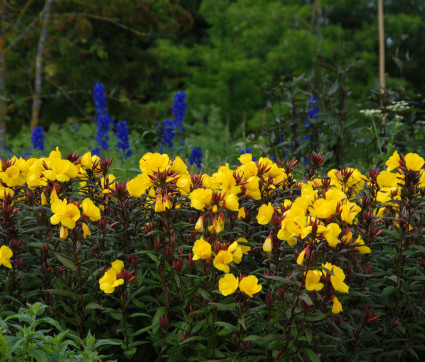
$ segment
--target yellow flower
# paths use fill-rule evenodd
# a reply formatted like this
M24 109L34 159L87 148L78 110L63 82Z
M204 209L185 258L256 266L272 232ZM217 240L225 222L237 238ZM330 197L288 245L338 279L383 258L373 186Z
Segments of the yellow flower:
M327 230L323 232L323 234L326 240L331 247L337 247L335 246L341 242L339 241L338 237L341 232L339 225L335 223L330 223L332 224L327 225L326 229Z
M336 210L337 202L336 200L328 200L322 199L320 198L315 201L313 205L313 209L311 211L311 216L316 216L319 218L326 219L333 215L334 214Z
M65 239L67 238L69 233L68 228L62 225L60 229L60 237L61 239Z
M399 155L397 151L395 151L391 157L386 161L387 171L390 171L398 167L399 167L399 163L400 159Z
M240 208L238 212L238 216L237 216L239 220L241 220L245 218L246 218L246 214L245 207L241 207L243 208Z
M308 270L305 277L305 283L306 289L310 291L314 290L319 291L324 287L324 284L320 282L320 279L322 275L321 271L317 270Z
M139 160L139 167L142 172L146 172L150 174L156 172L160 172L170 167L170 160L169 156L165 154L153 153L147 153Z
M171 169L173 172L177 172L179 175L183 175L188 173L187 170L187 166L182 159L181 159L178 155L172 163Z
M218 269L219 270L226 272L224 273L229 273L230 269L228 265L229 263L233 261L233 256L231 252L226 250L222 250L218 252L218 253L215 257L213 263L214 267Z
M117 279L117 275L116 271L112 268L105 272L104 276L99 280L99 284L100 288L104 293L108 294L113 293L116 287L121 285L125 282L124 281L123 279Z
M48 180L53 181L57 180L61 182L65 182L73 178L77 177L79 171L77 166L68 160L56 159L52 159L54 160L50 160L49 165L50 169L43 171L43 174Z
M213 221L212 225L209 226L208 229L211 233L213 229L217 234L224 230L224 220L225 222L224 215L222 214L220 214L217 219L215 216L212 221Z
M12 165L3 171L5 172L0 172L0 178L7 186L11 187L15 186L24 185L26 181L28 173L29 167L29 163L25 160L21 158L17 159L14 155L11 160ZM1 165L0 168L1 170Z
M343 271L340 267L333 265L330 263L325 263L324 267L333 273L330 277L331 282L334 289L337 291L344 293L348 293L349 289L349 286L344 283L345 277L345 275ZM327 273L324 269L323 273L326 277Z
M134 179L132 179L127 183L126 187L129 194L134 197L139 197L143 194L147 192L146 191L151 185L152 187L152 182L147 173L137 175Z
M271 238L269 238L271 237L267 238L263 244L263 251L269 253L272 251L273 247L273 243Z
M67 200L63 200L58 199L51 205L51 209L54 214L50 219L51 223L56 226L60 221L62 225L68 228L72 229L76 226L76 222L80 217L80 212L78 208L75 204L67 204Z
M2 245L0 249L0 265L2 265L8 268L12 268L12 266L10 262L10 258L13 256L13 252L12 251L8 246Z
M44 192L42 192L41 197L41 203L42 205L46 205L48 203L46 195L45 196Z
M244 165L250 162L252 162L252 154L248 153L244 153L246 154L242 154L238 159L242 165Z
M210 202L212 198L212 190L210 189L206 189L198 188L200 189L196 189L189 194L189 197L191 201L191 207L195 208L195 209L203 211L205 206L207 206Z
M371 249L367 246L365 245L364 241L361 237L360 235L359 235L355 242L355 250L356 250L362 254L367 254L371 252Z
M340 302L336 296L332 296L332 300L333 304L332 309L332 313L337 314L338 314L343 311L343 310L342 306Z
M91 155L91 153L90 151L88 152L82 156L81 161L82 166L87 169L91 169L93 171L100 170L100 168L101 158L97 155Z
M12 196L14 195L14 191L12 189L5 187L0 186L0 200L3 200L6 194L7 195Z
M81 157L80 162L81 164L84 168L92 170L93 165L93 161L92 156L90 151L86 153Z
M272 218L272 217L274 213L274 209L271 203L269 201L268 205L262 205L259 209L257 217L257 220L259 224L264 225L268 224Z
M222 295L226 296L234 293L238 287L239 283L239 278L236 277L232 274L227 274L219 280L219 291L220 291Z
M155 212L157 213L166 211L165 210L165 206L163 202L163 199L161 195L156 195L155 200Z
M181 193L183 194L181 195L186 195L190 192L190 188L192 184L191 179L189 174L185 174L180 176L176 183L176 185Z
M124 267L124 262L118 259L111 263L113 271L114 270L118 275L121 272Z
M387 171L381 171L377 177L377 182L380 188L388 188L397 187L399 181L397 177L397 174Z
M114 188L117 181L116 177L112 174L107 175L107 176L100 179L100 184L102 191L103 194L107 194L111 192L109 189L110 188Z
M237 196L233 194L229 194L225 196L225 206L228 210L233 211L239 211L239 201Z
M85 198L87 199L84 199L81 205L81 206L83 210L83 214L88 217L91 221L96 221L101 219L100 209L96 206L90 198Z
M85 239L87 236L91 236L91 233L89 228L86 223L82 223L83 238Z
M340 207L341 213L341 220L351 225L353 223L354 219L361 210L361 209L357 204L351 203L350 202L345 204Z
M55 188L53 188L53 189L50 196L50 203L51 205L56 202L59 198L58 196Z
M239 242L245 243L249 243L248 242L245 238L241 237L239 237L236 241L241 249L242 249L242 253L246 255L251 249L251 247L247 245L239 244Z
M204 227L203 216L200 216L197 221L195 225L195 230L201 232L203 231Z
M209 261L211 257L212 250L211 249L211 244L210 244L201 237L200 239L196 240L196 241L192 249L192 251L194 255L193 260L203 259L207 261Z
M43 163L38 159L31 159L26 162L30 165L27 176L27 180L26 180L29 187L44 186L47 184L47 181L43 178L42 177L45 170ZM29 161L32 160L34 161Z
M414 171L420 171L424 164L425 163L424 159L417 154L415 153L410 153L405 156L406 166L407 170Z
M246 190L245 191L246 195L250 196L251 197L255 200L260 200L261 198L261 193L259 187L259 183L260 179L259 177L254 175L255 176L248 177L247 182L244 186ZM255 169L257 171L258 171L257 167L254 163Z
M302 265L302 264L304 261L306 250L304 249L299 255L296 262L297 262L298 265Z
M253 295L261 291L263 286L258 284L258 279L254 275L250 275L250 276L245 277L240 281L239 286L240 291L246 294L250 297L253 297Z
M228 247L227 251L231 252L233 256L233 261L235 264L239 264L240 263L242 259L243 253L241 246L239 245L237 241L235 241Z

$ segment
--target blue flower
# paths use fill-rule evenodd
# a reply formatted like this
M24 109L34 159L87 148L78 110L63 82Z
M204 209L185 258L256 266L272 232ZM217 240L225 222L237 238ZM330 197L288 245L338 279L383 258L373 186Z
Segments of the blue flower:
M109 138L109 134L108 133L110 129L110 124L112 121L111 117L110 117L106 112L99 115L95 116L95 120L97 123L97 131L96 140L103 149L106 150L109 148L108 142Z
M201 162L203 153L201 148L193 148L189 159L190 165L196 164L199 169L201 169Z
M308 117L308 119L306 119L304 123L305 127L312 129L313 128L312 124L308 121L313 119L316 120L319 118L320 110L320 105L316 104L318 103L318 97L314 96L310 96L309 99L309 109L307 113ZM311 139L311 134L307 134L306 136L302 138L302 140Z
M94 101L96 110L96 114L94 118L97 125L97 131L96 140L103 149L107 150L109 146L108 145L109 136L108 133L110 129L110 126L113 121L109 115L106 109L106 100L104 87L102 83L98 82L94 84Z
M93 96L94 102L96 109L96 113L99 114L103 113L103 112L106 108L106 101L104 85L100 82L96 82L94 85L94 89Z
M187 106L185 105L186 93L183 91L179 92L181 93L176 93L174 97L174 103L172 109L173 115L176 121L178 126L181 126L182 124L183 119L185 115Z
M44 151L44 140L43 127L39 126L35 126L33 129L31 137L31 142L33 146L34 149L37 150Z
M317 120L319 116L320 112L320 106L318 103L318 97L314 96L310 96L309 99L309 109L307 113L309 119L313 119Z
M163 126L161 142L160 148L162 153L164 145L168 145L170 151L173 147L173 141L178 129L179 129L182 134L184 133L183 121L186 111L187 107L185 103L186 95L184 91L179 92L181 93L176 93L174 97L174 103L172 108L173 114L175 119L170 120L166 119L163 122Z
M171 150L173 146L173 141L175 134L175 128L176 128L174 120L170 120L166 119L163 122L163 127L161 145L161 151L162 153L162 148L164 144L168 146Z
M118 140L117 144L117 148L121 151L122 151L123 157L128 157L132 155L132 151L130 150L129 137L129 133L127 125L127 121L118 121L116 124L116 136Z

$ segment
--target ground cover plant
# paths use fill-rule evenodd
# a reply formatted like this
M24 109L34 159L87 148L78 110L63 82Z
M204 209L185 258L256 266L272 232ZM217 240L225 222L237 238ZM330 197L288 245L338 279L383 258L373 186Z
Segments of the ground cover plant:
M415 153L399 154L396 150L386 162L384 171L374 168L363 174L356 168L322 169L325 158L321 153L312 153L305 168L293 160L272 160L266 157L254 159L251 153L241 154L238 166L221 165L214 173L191 173L181 158L158 153L146 153L139 159L139 173L131 179L116 178L111 172L112 160L88 153L63 155L58 147L45 157L4 159L0 175L1 185L0 234L1 316L5 322L12 317L28 324L34 320L20 308L43 304L42 310L55 329L38 332L33 326L30 340L3 322L0 352L5 359L17 340L26 345L30 357L41 360L35 349L66 354L69 349L86 349L84 340L90 339L92 353L101 347L102 354L113 360L260 360L366 360L377 358L384 360L419 359L423 356L425 279L424 210L425 178L423 158Z

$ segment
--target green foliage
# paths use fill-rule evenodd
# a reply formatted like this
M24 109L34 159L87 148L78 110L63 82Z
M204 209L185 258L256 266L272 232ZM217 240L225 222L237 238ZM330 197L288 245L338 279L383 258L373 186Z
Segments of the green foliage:
M68 330L64 330L58 322L49 317L43 316L47 306L38 302L34 304L27 304L27 307L20 308L18 314L13 314L0 321L0 357L4 360L10 360L31 361L36 360L40 362L47 361L101 361L105 356L98 355L98 351L102 346L118 344L114 341L110 340L96 340L89 331L85 339L80 339ZM47 326L51 329L41 329L40 326ZM51 333L55 329L60 333Z

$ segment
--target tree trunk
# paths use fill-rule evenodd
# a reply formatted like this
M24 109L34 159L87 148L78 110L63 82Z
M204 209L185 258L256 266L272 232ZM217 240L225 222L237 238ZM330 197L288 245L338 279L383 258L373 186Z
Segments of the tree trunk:
M46 0L45 5L41 13L41 30L38 44L38 48L36 58L35 81L34 89L32 110L31 125L31 129L38 125L39 121L39 114L41 102L42 73L42 66L44 47L45 41L47 37L48 24L51 4L54 0Z

